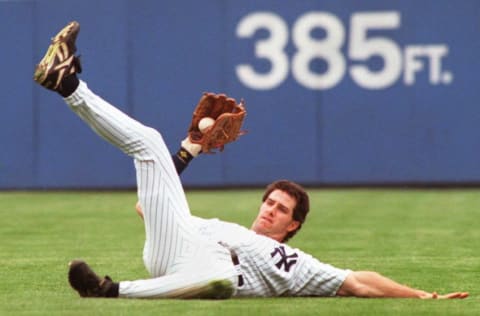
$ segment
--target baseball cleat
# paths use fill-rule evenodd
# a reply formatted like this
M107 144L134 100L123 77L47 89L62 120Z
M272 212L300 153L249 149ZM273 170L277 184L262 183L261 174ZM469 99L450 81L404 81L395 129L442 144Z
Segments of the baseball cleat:
M102 278L95 274L95 272L89 267L87 263L81 260L74 260L69 263L69 268L68 279L71 287L77 291L81 297L118 297L118 283L114 283L110 277L106 276Z
M45 55L36 67L33 80L48 89L56 91L60 90L62 87L62 79L70 75L81 72L81 65L78 57L74 55L76 51L75 42L80 29L79 22L73 21L63 28L56 36L52 38L51 43Z

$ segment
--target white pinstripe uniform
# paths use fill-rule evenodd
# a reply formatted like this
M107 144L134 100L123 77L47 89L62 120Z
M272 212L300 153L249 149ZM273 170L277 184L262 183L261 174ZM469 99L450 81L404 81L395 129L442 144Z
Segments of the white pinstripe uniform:
M72 110L86 122L95 132L133 158L136 170L139 200L143 209L146 237L143 256L144 263L152 278L147 280L127 281L120 282L119 293L121 297L175 297L187 290L201 287L215 280L229 280L234 286L236 296L276 296L280 295L307 296L330 296L336 293L349 271L337 269L322 263L297 249L293 249L270 238L258 235L238 225L215 220L204 220L191 215L181 183L174 167L170 153L161 136L156 130L145 126L126 115L95 94L81 81L76 91L65 100ZM238 256L240 264L233 266L230 250ZM229 247L221 246L218 242L226 243Z
M224 243L238 256L239 262L237 273L242 276L244 285L237 287L236 296L249 297L296 296L334 296L350 271L339 269L327 264L322 263L299 249L295 249L268 237L259 235L243 226L214 219L207 220L202 218L194 217L199 233L213 241L220 240Z

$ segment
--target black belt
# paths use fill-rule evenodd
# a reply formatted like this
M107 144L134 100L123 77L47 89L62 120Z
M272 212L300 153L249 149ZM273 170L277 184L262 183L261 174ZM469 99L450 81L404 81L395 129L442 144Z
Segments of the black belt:
M220 241L220 242L217 243L229 250L231 257L232 263L235 265L233 266L238 266L240 263L237 254L231 249L230 249L226 243ZM244 279L242 275L240 274L238 274L238 286L240 287L244 285Z
M236 266L238 266L240 263L237 254L232 250L230 250L231 257L232 263ZM240 273L238 276L238 286L240 287L244 285L244 280L242 275Z

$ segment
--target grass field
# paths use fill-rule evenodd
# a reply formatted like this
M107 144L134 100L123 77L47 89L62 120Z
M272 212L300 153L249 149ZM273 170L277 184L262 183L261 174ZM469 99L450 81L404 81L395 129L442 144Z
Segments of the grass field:
M81 299L70 288L66 279L67 263L74 258L85 258L99 273L111 275L115 280L144 278L148 277L141 259L143 243L143 227L133 208L137 198L133 192L0 192L0 315L210 315L304 315L480 315L479 281L480 269L480 230L477 225L480 208L480 190L362 190L358 189L330 190L315 190L311 189L312 211L303 229L290 243L335 266L357 270L375 270L405 284L431 291L469 291L471 296L467 300L429 301L405 299L313 298L236 299L222 301L206 301ZM206 217L217 217L249 226L256 214L262 192L257 190L235 191L192 191L187 193L193 214Z

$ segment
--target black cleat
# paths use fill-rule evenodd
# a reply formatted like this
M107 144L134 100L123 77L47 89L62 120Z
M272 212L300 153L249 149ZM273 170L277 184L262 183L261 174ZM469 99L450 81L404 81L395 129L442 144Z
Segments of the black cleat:
M87 263L81 260L72 260L69 264L68 280L73 289L77 291L81 297L118 297L119 284L113 282L111 278L107 276L101 278L95 274L95 272L89 267Z
M75 56L76 49L75 42L80 29L79 22L73 21L63 28L51 41L51 43L45 55L36 67L34 75L34 80L45 88L59 92L62 88L62 80L70 75L81 72L81 67L79 57Z

